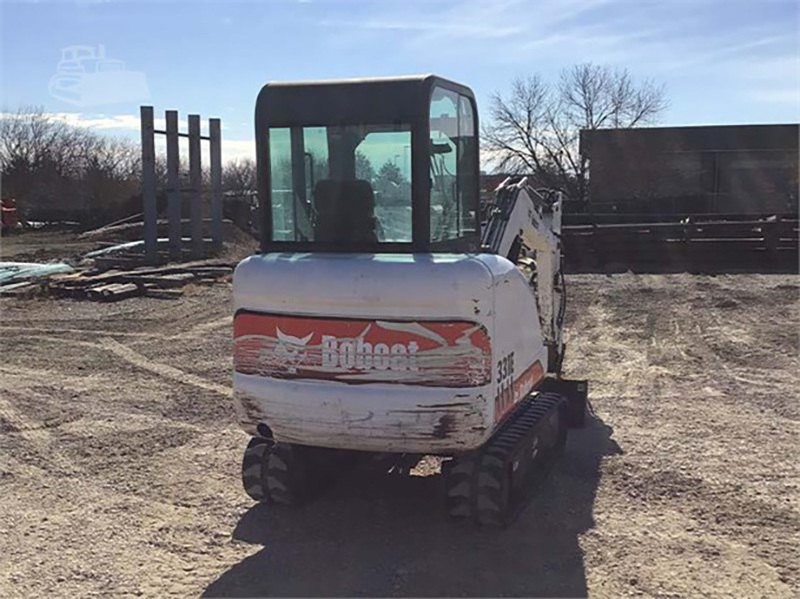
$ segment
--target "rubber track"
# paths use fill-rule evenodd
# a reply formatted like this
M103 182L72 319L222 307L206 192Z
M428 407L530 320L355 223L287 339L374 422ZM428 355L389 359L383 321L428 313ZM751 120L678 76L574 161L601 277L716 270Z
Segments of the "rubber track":
M483 525L505 526L515 519L526 505L539 480L545 476L555 460L561 454L566 438L566 425L563 412L566 400L557 393L540 393L535 396L523 399L508 420L492 438L477 452L457 458L447 467L447 509L450 516L458 518L470 518Z
M242 466L242 481L245 492L253 499L257 501L265 501L268 497L264 478L266 469L266 464L269 457L269 444L263 439L254 436L249 442L244 454Z
M287 505L299 505L305 503L317 495L333 482L337 475L345 470L353 463L352 454L329 450L323 450L284 443L275 443L255 436L250 441L244 453L242 468L242 479L245 492L254 500Z
M307 484L305 474L307 469L302 461L297 457L295 448L286 444L273 444L262 438L255 437L250 440L244 454L242 469L242 480L245 492L254 500L289 505L299 503Z
M295 454L295 449L290 445L280 443L272 447L266 466L266 484L268 495L273 502L288 505L293 505L299 503L303 485L306 481L304 476L305 470L304 466Z

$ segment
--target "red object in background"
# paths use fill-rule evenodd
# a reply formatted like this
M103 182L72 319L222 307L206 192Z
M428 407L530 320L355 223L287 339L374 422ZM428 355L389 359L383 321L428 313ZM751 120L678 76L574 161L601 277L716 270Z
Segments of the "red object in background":
M0 200L0 219L3 230L11 229L15 229L20 226L18 213L15 199L10 198Z

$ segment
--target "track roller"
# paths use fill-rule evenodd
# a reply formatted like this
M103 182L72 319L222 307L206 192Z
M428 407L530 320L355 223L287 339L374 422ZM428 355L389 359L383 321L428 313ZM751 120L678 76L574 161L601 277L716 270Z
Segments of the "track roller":
M279 443L273 447L267 462L266 475L266 484L269 496L273 502L286 505L297 505L303 503L309 496L318 481L314 471L313 465L309 459L309 448L288 444Z
M471 519L481 525L504 526L513 521L527 503L532 493L563 451L567 438L566 403L561 395L554 393L540 393L524 399L509 418L486 444L476 451L461 455L443 464L446 490L446 507L450 517Z
M255 500L287 505L299 505L311 499L326 487L353 462L354 453L350 452L268 441L262 438L253 437L245 450L242 468L242 478L245 492Z
M252 437L245 449L242 466L242 481L245 492L253 499L257 501L262 501L267 498L266 479L265 481L266 470L266 466L269 456L270 443L265 439L258 437Z

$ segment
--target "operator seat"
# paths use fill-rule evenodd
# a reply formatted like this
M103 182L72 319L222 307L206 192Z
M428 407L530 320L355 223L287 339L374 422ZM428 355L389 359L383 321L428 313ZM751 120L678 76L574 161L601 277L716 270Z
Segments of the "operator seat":
M375 202L373 190L369 182L360 179L344 180L325 179L317 182L314 191L314 204L316 212L316 220L314 228L314 236L315 242L335 244L362 243L377 243L376 224L374 213Z

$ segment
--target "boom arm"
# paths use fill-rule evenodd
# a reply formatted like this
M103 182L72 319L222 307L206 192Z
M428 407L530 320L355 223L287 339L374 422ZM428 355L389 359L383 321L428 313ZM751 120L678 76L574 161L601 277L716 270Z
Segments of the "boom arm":
M566 296L564 286L561 255L561 239L562 193L548 191L541 193L531 187L526 177L516 181L509 177L496 189L496 202L490 214L483 236L484 250L506 257L517 265L526 265L534 268L534 275L531 281L537 301L542 332L549 351L549 371L560 373L564 347L563 340L563 321Z

